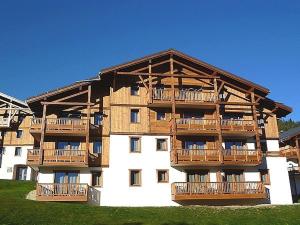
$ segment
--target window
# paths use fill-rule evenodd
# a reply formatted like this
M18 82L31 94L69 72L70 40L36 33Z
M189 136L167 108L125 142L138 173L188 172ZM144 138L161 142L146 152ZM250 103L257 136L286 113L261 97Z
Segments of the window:
M185 112L182 114L182 118L187 119L193 119L191 118L198 119L202 119L204 116L204 114L200 112Z
M260 174L261 180L263 184L268 185L270 184L270 179L269 172L266 168L266 170L260 170Z
M18 117L18 122L21 123L22 123L25 118L25 115L24 114L20 114Z
M141 148L140 139L139 137L131 137L130 140L130 152L133 153L137 153L141 152Z
M16 175L15 179L18 180L24 180L22 181L26 180L27 174L27 167L21 166L20 167L16 167L16 173L15 177Z
M168 170L157 170L157 182L160 183L165 183L169 182L169 179Z
M58 142L57 143L57 149L66 150L79 150L80 144L80 142L74 142L64 141L60 141Z
M21 138L23 133L23 131L21 130L17 130L16 132L16 136L17 138Z
M131 109L131 123L139 123L139 109Z
M0 147L0 155L4 155L5 153L5 147Z
M184 149L191 149L189 150L198 149L205 149L205 147L206 143L202 141L185 141L183 142L184 146Z
M204 170L204 171L202 170L198 170L200 171L188 171L187 174L187 182L209 182L209 175L208 171Z
M95 113L94 114L94 125L102 125L103 123L103 113L97 112Z
M81 117L81 112L74 111L70 111L68 112L65 111L61 112L60 118L67 118L80 119Z
M96 186L100 187L104 184L102 183L103 181L102 176L102 172L100 171L95 172L97 171L93 172L92 173L92 186Z
M141 170L131 170L129 171L130 175L130 186L141 186Z
M158 120L166 120L166 113L164 112L159 111L155 114L157 115L156 118Z
M93 153L96 154L101 154L102 152L102 141L97 141L93 143Z
M70 183L74 184L75 183L79 183L79 172L75 171L55 171L54 179L54 183Z
M243 149L244 147L244 141L225 141L225 148L226 150L237 149Z
M156 139L157 143L156 146L156 150L159 151L166 151L168 150L167 145L167 139Z
M21 156L22 151L21 147L16 147L15 150L15 156Z
M6 131L2 131L1 134L2 137L5 137L7 132Z
M223 179L225 179L222 181L229 182L243 182L244 180L244 175L242 170L233 171L229 170L225 170L224 172L224 176L225 175Z
M138 96L139 94L139 86L138 85L134 85L132 86L131 87L131 96Z

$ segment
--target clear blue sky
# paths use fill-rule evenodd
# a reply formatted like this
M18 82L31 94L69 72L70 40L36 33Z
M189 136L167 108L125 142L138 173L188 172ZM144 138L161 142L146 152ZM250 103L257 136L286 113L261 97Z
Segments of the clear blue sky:
M300 2L296 0L282 1L254 1L229 0L217 1L181 1L177 0L167 1L126 0L114 1L63 1L29 0L25 1L3 0L0 5L0 91L21 99L86 78L93 76L102 68L114 65L165 49L174 48L221 68L241 76L271 89L271 98L284 103L294 108L294 113L289 117L300 120Z

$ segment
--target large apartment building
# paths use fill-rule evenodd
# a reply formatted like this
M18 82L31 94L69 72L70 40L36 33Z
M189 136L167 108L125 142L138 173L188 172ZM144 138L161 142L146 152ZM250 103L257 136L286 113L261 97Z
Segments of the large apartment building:
M32 148L28 151L27 164L38 172L37 185L37 201L88 201L94 204L106 206L170 206L200 204L224 205L233 204L258 204L262 203L281 204L291 204L292 200L288 172L286 168L286 157L280 155L277 119L285 116L291 112L291 108L268 98L269 90L261 86L175 50L171 49L102 70L97 77L79 82L29 98L26 102L33 114L30 130L33 139Z

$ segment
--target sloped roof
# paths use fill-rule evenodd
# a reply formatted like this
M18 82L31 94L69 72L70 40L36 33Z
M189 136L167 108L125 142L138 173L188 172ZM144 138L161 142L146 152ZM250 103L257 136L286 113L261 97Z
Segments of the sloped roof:
M59 88L42 93L38 95L29 97L26 101L27 103L31 103L37 101L46 97L49 97L63 92L69 90L71 90L80 86L89 84L91 82L96 79L98 79L98 77L94 77L84 80L75 82L69 85L64 86Z
M8 95L1 92L0 93L0 103L2 98L2 101L9 102L15 105L21 106L25 108L28 108L28 104L27 106L26 102L23 101Z
M280 133L280 137L279 137L281 142L283 142L288 140L300 134L300 126L298 127L297 127L287 130L289 131L282 132Z
M164 51L163 51L149 55L124 63L114 66L102 69L100 74L103 74L111 72L131 66L144 62L155 59L156 58L172 54L185 59L193 62L201 66L206 67L214 71L216 71L227 77L242 83L248 86L251 86L264 93L267 94L270 92L267 88L255 83L236 75L224 70L209 64L205 62L193 57L174 49L169 49Z

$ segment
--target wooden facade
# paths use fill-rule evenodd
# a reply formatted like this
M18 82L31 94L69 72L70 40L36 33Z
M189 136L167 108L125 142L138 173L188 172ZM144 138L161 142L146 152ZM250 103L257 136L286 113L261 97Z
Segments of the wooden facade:
M109 161L110 135L124 134L129 135L163 135L171 137L171 149L170 164L175 167L179 166L184 169L191 166L195 168L205 166L230 166L235 167L256 166L262 163L261 139L278 138L277 125L277 118L288 114L292 109L267 98L269 91L265 88L188 56L175 50L168 50L124 64L102 70L99 77L75 83L71 85L33 97L27 101L34 115L30 120L30 132L34 140L34 148L28 152L28 165L36 167L109 167ZM265 191L261 183L226 184L220 183L192 184L172 184L172 195L175 200L184 199L243 198L261 198L265 196ZM38 189L38 200L46 200L83 201L86 197L86 191L81 191L76 187L75 195L55 190L61 190L70 189L54 184L39 184ZM232 146L227 150L224 142L233 140L243 142L250 140L254 143L254 147L250 149L247 145L241 146ZM57 142L76 142L80 145L75 149L60 149ZM97 140L102 142L101 155L93 152L94 144ZM185 146L187 142L204 143L202 147ZM101 124L95 124L95 115L101 115ZM195 189L203 191L193 193Z

